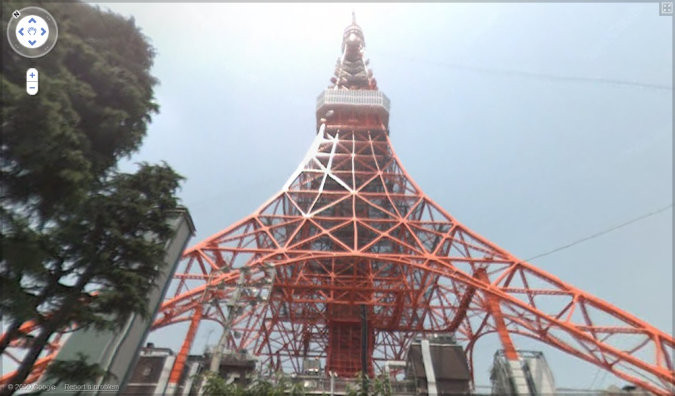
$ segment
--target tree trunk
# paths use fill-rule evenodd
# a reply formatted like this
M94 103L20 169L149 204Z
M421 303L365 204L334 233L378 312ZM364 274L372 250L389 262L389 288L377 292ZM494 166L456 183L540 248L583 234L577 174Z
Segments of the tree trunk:
M30 374L36 361L43 350L49 339L55 332L69 323L63 319L68 316L65 314L75 306L78 296L89 282L94 272L94 265L89 265L73 287L70 293L59 308L42 323L42 327L38 336L32 340L29 351L22 361L14 376L7 382L10 384L23 384L26 379ZM14 393L16 389L10 390L6 387L0 392L0 396L7 396Z
M50 282L45 286L37 297L36 301L33 305L33 307L37 312L37 307L44 302L49 295L54 291L55 287L62 275L61 269L64 262L64 260L60 259L56 270L50 277ZM0 340L0 356L4 352L11 342L19 336L21 326L25 323L29 322L29 320L21 320L15 319L2 336ZM34 320L38 319L37 316Z
M44 328L42 328L38 336L33 340L30 348L27 354L23 359L15 374L8 382L8 384L23 384L30 373L35 363L50 337L56 331L54 323L56 319L52 323L48 323ZM0 392L0 396L5 396L12 395L17 389L10 389L6 386Z
M11 341L15 339L20 333L19 328L26 322L19 320L15 319L8 328L2 336L0 340L0 355L4 354L3 353L9 345Z

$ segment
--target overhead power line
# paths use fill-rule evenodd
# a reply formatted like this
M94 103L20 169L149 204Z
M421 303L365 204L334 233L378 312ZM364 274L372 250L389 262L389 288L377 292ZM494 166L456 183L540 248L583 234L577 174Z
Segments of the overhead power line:
M606 234L639 221L644 219L655 215L665 211L673 207L673 203L666 206L648 213L642 215L625 222L606 229L587 236L565 245L543 253L533 256L525 260L527 261L531 261L554 253L571 247L583 242L593 239Z
M502 69L477 66L423 59L385 54L380 54L387 56L394 56L406 61L432 64L440 67L486 73L508 75L552 81L562 81L584 83L597 83L621 86L628 86L668 91L672 91L673 87L668 85L628 80L615 79L600 77L569 76L556 74L507 69Z

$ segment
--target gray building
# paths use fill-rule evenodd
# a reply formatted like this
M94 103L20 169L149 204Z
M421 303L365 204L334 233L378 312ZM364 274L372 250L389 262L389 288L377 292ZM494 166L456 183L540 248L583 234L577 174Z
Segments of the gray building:
M468 395L471 391L471 375L466 357L463 350L462 346L456 343L454 336L450 335L440 335L427 339L418 339L412 343L408 352L407 362L406 377L414 380L416 388L416 394L433 396L450 395Z

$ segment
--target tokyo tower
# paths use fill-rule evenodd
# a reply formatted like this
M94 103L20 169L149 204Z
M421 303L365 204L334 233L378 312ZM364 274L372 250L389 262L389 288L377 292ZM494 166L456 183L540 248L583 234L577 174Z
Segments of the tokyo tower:
M154 325L154 329L185 321L191 323L170 377L177 383L200 322L213 319L224 327L221 344L232 350L246 350L261 358L263 367L300 371L304 358L323 358L326 371L351 378L365 367L371 376L387 360L402 360L414 336L452 332L463 345L471 367L474 344L484 334L497 333L508 359L519 359L510 335L531 337L605 369L619 377L658 394L668 394L674 391L673 351L674 337L518 258L469 229L424 194L406 172L392 148L388 131L389 100L378 88L364 56L365 40L361 28L354 22L344 30L341 52L330 87L318 96L316 111L317 134L306 156L281 190L251 215L186 250L174 280L174 291L165 301Z
M388 360L403 360L414 338L453 332L472 366L475 343L486 334L497 333L507 359L517 361L520 355L511 338L515 335L532 338L600 367L629 382L662 396L675 393L673 358L675 337L515 256L471 230L429 198L404 169L389 140L389 100L380 90L364 56L365 38L361 28L354 22L344 30L341 52L330 87L319 95L316 107L316 135L304 159L280 191L249 216L185 250L154 325L153 330L184 322L190 324L170 375L170 383L178 384L200 323L209 319L224 327L218 350L245 350L258 357L263 368L300 372L305 358L321 359L326 371L348 378L363 370L374 376Z

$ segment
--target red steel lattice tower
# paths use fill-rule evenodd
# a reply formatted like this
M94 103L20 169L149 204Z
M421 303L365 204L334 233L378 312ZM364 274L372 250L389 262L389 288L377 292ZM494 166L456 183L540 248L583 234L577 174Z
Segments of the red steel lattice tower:
M603 368L628 381L660 394L672 393L675 382L673 360L674 337L516 257L467 228L430 199L407 174L393 150L388 137L389 100L380 92L364 57L365 40L361 28L354 22L344 31L341 55L331 85L317 100L317 134L303 162L279 193L248 217L188 249L175 279L175 292L165 301L154 328L189 320L190 327L171 377L177 383L200 320L213 320L224 325L223 339L229 349L248 350L263 359L263 367L301 369L303 358L323 358L326 370L350 377L362 369L364 356L369 374L384 360L402 360L412 338L421 334L453 332L464 345L471 365L474 344L484 334L497 333L510 360L519 358L510 338L514 334L532 337Z
M474 345L482 335L497 333L509 360L519 359L511 335L531 337L609 371L619 377L658 394L672 394L675 389L673 359L674 337L518 258L467 228L424 194L404 170L389 141L389 99L380 92L364 57L365 40L361 28L354 22L346 28L332 86L319 96L317 104L317 134L306 157L281 190L251 215L186 250L168 295L152 327L156 329L186 321L190 325L169 380L177 385L200 322L211 319L224 327L220 345L232 350L246 350L260 357L263 367L300 371L304 358L322 358L326 370L350 377L365 367L370 376L385 360L402 360L414 336L452 332L464 347L471 366Z

